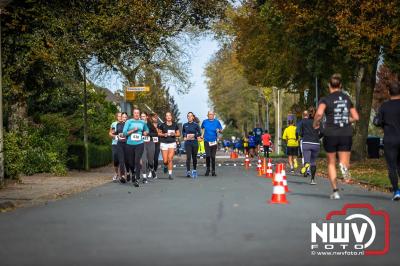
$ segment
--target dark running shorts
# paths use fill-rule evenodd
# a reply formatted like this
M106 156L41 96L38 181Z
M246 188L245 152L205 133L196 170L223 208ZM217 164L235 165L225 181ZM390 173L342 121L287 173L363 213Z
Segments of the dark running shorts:
M118 157L118 152L117 145L112 145L112 154L113 164L116 168L119 164Z
M287 150L286 151L288 156L298 156L298 147L287 147Z
M323 144L324 148L327 153L341 152L349 152L351 151L352 143L352 136L325 136L323 139Z

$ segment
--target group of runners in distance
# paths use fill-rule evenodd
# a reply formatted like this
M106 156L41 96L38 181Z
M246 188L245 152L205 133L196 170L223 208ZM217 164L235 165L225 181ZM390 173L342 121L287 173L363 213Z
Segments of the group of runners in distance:
M199 125L198 120L192 112L187 113L188 122L183 125L181 132L170 111L165 114L165 122L159 123L158 115L154 113L149 114L142 112L137 108L133 109L133 117L129 119L128 115L124 112L116 114L117 121L112 123L109 131L109 135L112 139L112 152L115 174L112 181L120 181L121 183L132 182L135 187L139 187L140 179L144 183L148 183L148 179L157 179L158 159L161 150L164 167L164 173L168 175L169 180L173 180L173 159L177 147L176 138L183 137L187 158L186 162L187 172L187 177L197 178L197 156L199 149L199 142L203 142L206 156L206 168L205 176L216 176L216 159L217 143L219 136L222 132L222 125L215 117L214 112L209 111L206 119ZM191 171L191 163L193 163L193 170Z
M165 123L159 123L157 114L140 113L139 109L133 109L133 117L129 119L127 113L118 113L116 122L112 123L109 134L112 138L114 166L116 173L114 180L119 180L123 183L131 181L135 186L139 186L141 175L143 183L147 183L149 178L157 179L158 158L161 149L164 166L164 173L168 175L169 179L173 180L173 159L176 148L176 139L182 135L186 154L186 176L194 178L198 177L197 170L197 159L199 151L204 150L206 157L206 169L205 176L216 176L216 153L219 146L218 141L222 132L222 125L215 117L213 112L209 111L206 119L200 124L198 119L191 111L187 115L187 122L183 124L181 132L171 113L165 113ZM342 83L340 74L333 74L328 82L329 94L319 101L318 108L311 107L302 112L302 119L295 125L295 120L289 120L287 128L283 132L282 138L286 143L286 153L291 174L298 167L297 156L302 155L302 165L300 171L302 175L311 177L310 185L315 185L316 161L320 152L321 137L327 160L328 175L332 189L331 199L340 199L337 178L336 164L338 159L340 172L346 182L351 182L351 176L349 172L353 130L352 124L359 120L359 115L349 96L342 91ZM400 87L399 82L391 82L389 91L391 99L382 104L374 120L375 125L384 128L384 152L388 167L389 177L393 190L393 200L400 200L400 191L398 185L398 179L400 172ZM242 152L252 157L262 153L268 159L273 148L272 137L267 130L263 131L259 126L241 138L224 139L222 144L225 151L233 150Z

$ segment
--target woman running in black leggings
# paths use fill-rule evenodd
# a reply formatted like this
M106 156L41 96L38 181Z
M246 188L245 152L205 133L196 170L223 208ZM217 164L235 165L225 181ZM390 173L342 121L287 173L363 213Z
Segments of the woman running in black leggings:
M198 143L198 139L201 135L201 131L200 127L194 120L194 116L192 112L189 112L187 115L188 122L183 125L183 129L182 131L185 143L184 143L186 154L187 160L186 158L187 177L197 178L197 169L196 171L197 163ZM194 171L190 172L190 165L192 159L193 161L193 170Z

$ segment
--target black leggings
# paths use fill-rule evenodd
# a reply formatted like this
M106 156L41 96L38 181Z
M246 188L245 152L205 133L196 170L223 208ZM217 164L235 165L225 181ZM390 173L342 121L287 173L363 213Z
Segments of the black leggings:
M193 170L196 170L197 165L197 161L198 145L197 141L195 142L191 142L187 141L185 142L186 160L186 165L187 171L190 171L190 164L192 158L193 160Z
M125 174L125 168L128 172L129 171L128 166L129 165L128 158L125 154L126 152L126 148L127 144L124 142L118 142L117 147L117 155L119 163L119 168L121 176Z
M215 166L216 154L218 146L218 145L209 146L209 142L205 141L204 143L205 147L206 157L206 166L208 171L210 168L210 161L211 163L212 171L215 171Z
M160 151L160 143L158 142L159 143L155 143L155 147L154 160L154 171L157 171L158 165L159 160L158 162Z
M391 182L393 190L393 191L397 191L399 189L398 184L398 178L400 174L400 143L395 143L397 144L391 143L384 143L384 151L388 169L389 178Z
M271 146L263 146L264 152L264 157L269 158L269 147Z
M131 145L127 144L126 147L126 152L125 154L127 157L128 164L131 171L133 174L135 171L135 176L137 180L140 179L141 162L141 158L144 151L144 143L136 145Z

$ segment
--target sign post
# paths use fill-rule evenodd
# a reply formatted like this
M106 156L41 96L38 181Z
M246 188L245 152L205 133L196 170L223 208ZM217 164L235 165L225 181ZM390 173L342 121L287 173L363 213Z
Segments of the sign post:
M130 86L125 88L125 100L130 102L135 100L136 98L136 93L139 92L148 92L150 91L150 87L148 86Z

